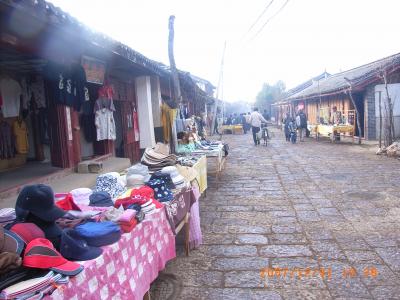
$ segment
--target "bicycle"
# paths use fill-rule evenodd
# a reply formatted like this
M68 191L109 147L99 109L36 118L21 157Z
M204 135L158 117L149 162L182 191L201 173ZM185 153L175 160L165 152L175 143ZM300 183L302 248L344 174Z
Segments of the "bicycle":
M264 142L265 146L267 146L269 137L269 133L267 128L267 124L263 123L261 125L261 138Z

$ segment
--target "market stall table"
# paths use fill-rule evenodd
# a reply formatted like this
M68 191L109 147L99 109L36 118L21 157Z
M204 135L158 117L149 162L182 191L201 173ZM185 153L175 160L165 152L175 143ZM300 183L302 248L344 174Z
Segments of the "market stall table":
M233 132L231 133L233 134L239 134L243 133L243 126L241 125L224 125L220 128L222 128L222 132L225 133L227 131Z
M94 260L82 262L85 268L82 272L75 277L72 277L67 285L60 285L52 295L46 297L46 299L142 299L150 288L150 284L156 279L160 270L164 269L166 263L176 256L175 247L175 239L165 213L165 207L150 214L129 233L123 234L119 242L105 247L102 255Z
M344 133L344 134L349 133L352 138L352 139L354 143L354 126L352 125L328 125L320 124L318 125L317 126L317 137L318 139L320 135L324 136L328 136L330 137L332 142L335 140L335 136L339 134Z

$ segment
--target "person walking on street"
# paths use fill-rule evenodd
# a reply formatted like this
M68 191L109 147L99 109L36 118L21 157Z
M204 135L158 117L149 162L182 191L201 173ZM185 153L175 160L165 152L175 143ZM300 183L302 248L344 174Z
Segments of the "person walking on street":
M261 124L263 122L267 122L263 116L258 112L258 108L256 106L250 116L250 124L252 127L253 140L255 145L259 145L260 143L259 139L257 139L257 133L260 132Z
M245 115L245 113L243 113L240 115L241 119L241 122L243 129L245 135L247 132L247 123Z
M283 122L284 124L284 130L286 141L289 142L290 140L290 134L289 125L291 121L290 114L288 113L286 113L286 116Z
M304 135L306 134L307 126L307 118L303 110L300 110L297 115L296 118L296 123L298 130L299 134L299 138L302 143L304 140Z

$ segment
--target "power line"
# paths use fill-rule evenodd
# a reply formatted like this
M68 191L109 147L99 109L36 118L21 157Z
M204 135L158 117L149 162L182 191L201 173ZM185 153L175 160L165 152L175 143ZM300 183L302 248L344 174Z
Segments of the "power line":
M244 38L253 28L258 22L261 18L266 12L271 5L273 4L274 0L271 0L268 4L264 9L260 15L258 16L254 23L250 26L248 30L243 37Z
M253 40L260 34L267 24L283 10L290 0L286 0L285 2L277 12L268 19L267 20L263 25L258 31L253 38Z

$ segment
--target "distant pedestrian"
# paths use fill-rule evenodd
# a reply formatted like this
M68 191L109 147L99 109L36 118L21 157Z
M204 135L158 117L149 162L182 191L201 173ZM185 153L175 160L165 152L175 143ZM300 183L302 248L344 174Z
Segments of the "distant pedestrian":
M289 133L289 141L295 144L297 140L297 131L296 120L294 118L290 118L290 121L288 125Z
M254 111L251 113L250 118L250 123L252 127L253 140L255 145L259 145L260 144L260 140L257 137L257 135L260 131L261 126L262 122L266 123L268 121L258 112L258 108L254 108Z
M286 116L283 122L284 124L284 130L286 141L289 142L290 140L290 136L289 123L291 122L291 118L289 113L286 113Z
M296 118L296 124L299 134L299 138L302 143L304 140L304 135L306 135L307 125L307 118L303 110L300 110L297 115Z
M263 119L269 120L269 115L266 109L264 109L262 116L265 118Z
M244 113L243 113L239 116L241 116L241 122L243 129L244 134L246 134L248 130L248 127L246 117Z

